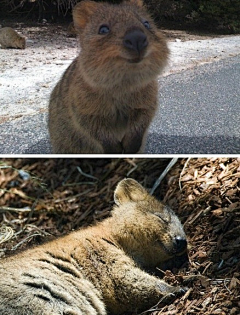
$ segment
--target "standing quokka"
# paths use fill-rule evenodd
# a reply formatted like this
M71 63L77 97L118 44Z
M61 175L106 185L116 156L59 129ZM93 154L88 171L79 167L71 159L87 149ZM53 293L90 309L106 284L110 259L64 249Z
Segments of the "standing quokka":
M73 232L66 236L0 261L0 315L7 315L92 315L121 314L128 311L141 311L156 304L162 298L184 292L182 288L172 286L145 271L162 265L166 261L170 259L174 260L186 252L187 245L185 233L179 220L172 210L165 206L148 193L139 183L132 179L125 179L118 184L114 195L116 205L112 212L112 216L93 226Z
M168 52L166 41L144 8L141 0L129 0L117 5L106 3L98 3L91 1L82 1L75 6L73 10L74 26L80 40L81 52L68 68L52 92L49 107L49 128L51 144L54 153L96 154L101 153L141 153L144 149L147 130L155 114L158 103L158 85L157 78L166 63Z
M26 39L15 31L15 30L10 27L5 27L0 29L0 44L2 49L10 48L25 49L26 43Z

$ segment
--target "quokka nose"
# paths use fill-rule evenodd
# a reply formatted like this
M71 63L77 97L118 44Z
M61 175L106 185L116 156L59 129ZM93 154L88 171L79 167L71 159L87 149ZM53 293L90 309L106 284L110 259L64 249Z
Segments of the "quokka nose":
M141 30L133 30L129 32L124 36L123 43L126 48L133 50L139 53L145 48L148 46L148 42L147 37Z
M181 253L182 251L186 250L187 246L187 242L185 238L180 236L176 236L175 239L175 250L177 253Z

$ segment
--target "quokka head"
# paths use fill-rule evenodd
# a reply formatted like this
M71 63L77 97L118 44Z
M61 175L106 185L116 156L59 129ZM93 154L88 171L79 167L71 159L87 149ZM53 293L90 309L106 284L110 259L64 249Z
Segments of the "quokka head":
M25 49L26 45L26 39L24 37L20 36L18 36L15 41L14 43L14 47L17 48L21 49Z
M19 48L24 49L25 49L26 45L26 39L22 37L23 38L19 39L19 44L18 42Z
M182 224L174 212L168 207L164 205L154 197L149 194L139 183L132 179L123 179L117 186L114 196L116 206L113 214L118 222L119 239L118 241L125 251L139 264L144 268L163 267L168 267L168 262L178 260L183 263L181 257L187 258L187 239ZM173 266L179 267L177 264Z
M73 15L74 25L80 39L82 66L86 65L85 73L86 77L90 83L104 86L113 84L132 79L137 75L141 75L137 82L139 86L140 82L144 85L157 76L165 65L168 54L168 49L165 40L152 19L144 8L141 0L133 0L125 1L117 5L102 2L98 3L93 1L86 0L79 3L73 8Z

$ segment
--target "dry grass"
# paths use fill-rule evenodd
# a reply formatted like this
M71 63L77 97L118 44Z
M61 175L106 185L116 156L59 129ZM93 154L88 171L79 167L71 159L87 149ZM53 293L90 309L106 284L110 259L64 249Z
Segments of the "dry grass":
M176 211L184 224L189 243L189 255L190 263L188 267L179 271L167 271L164 276L167 282L188 286L189 289L184 296L179 298L169 305L158 305L145 313L154 315L163 314L205 314L236 315L240 313L239 295L240 281L240 199L239 195L240 159L233 158L179 159L169 172L160 185L156 187L154 194L162 199ZM79 227L107 217L113 204L113 191L118 181L127 176L137 179L146 187L151 190L168 163L169 159L1 159L0 169L0 256L8 255L15 250L20 250L68 232Z

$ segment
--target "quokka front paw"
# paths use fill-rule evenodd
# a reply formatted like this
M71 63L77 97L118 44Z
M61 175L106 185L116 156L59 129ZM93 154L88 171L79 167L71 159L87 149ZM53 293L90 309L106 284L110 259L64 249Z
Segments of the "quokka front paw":
M189 288L177 286L176 287L169 285L163 281L159 281L157 284L157 286L163 296L160 302L169 303L174 300L177 296L183 295L188 289Z
M187 287L182 287L178 286L176 287L172 287L172 292L169 293L173 295L173 296L177 296L182 295L186 293L188 289Z
M168 289L162 297L163 298L160 298L158 302L158 306L161 306L173 303L174 300L179 296L183 295L188 289L189 288L183 288L178 286L176 287L170 286L170 289L168 285Z

